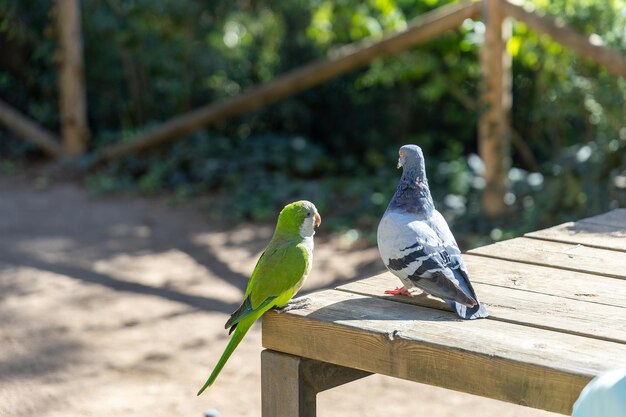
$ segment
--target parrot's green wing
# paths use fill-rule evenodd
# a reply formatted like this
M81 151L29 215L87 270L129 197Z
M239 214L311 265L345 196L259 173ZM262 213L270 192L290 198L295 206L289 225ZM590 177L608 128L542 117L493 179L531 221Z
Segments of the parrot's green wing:
M233 329L243 319L252 315L266 310L276 305L284 305L300 287L309 265L309 254L304 245L291 241L280 244L270 244L259 260L251 276L242 305L231 316L224 327Z
M272 296L268 298L256 308L253 308L251 301L249 297L245 299L241 306L234 312L226 323L224 328L230 328L229 333L230 334L235 330L238 323L242 320L246 318L259 311L261 311L268 305L278 297Z

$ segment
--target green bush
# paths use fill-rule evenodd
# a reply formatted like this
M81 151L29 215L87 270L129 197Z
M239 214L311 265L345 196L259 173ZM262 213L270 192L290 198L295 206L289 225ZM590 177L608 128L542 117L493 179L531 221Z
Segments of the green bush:
M123 191L150 194L171 192L175 199L210 196L209 212L235 219L270 220L284 201L305 197L317 202L332 228L373 231L400 174L394 169L398 146L417 142L427 155L432 187L439 207L471 244L508 237L535 228L625 205L626 175L626 82L517 23L508 48L513 57L513 128L534 155L537 167L513 148L509 215L496 227L482 216L479 202L481 166L476 154L477 95L480 72L477 56L484 29L483 23L467 20L461 28L399 55L375 61L369 66L262 109L210 127L183 140L113 162L85 177L86 184L96 192ZM123 139L170 117L241 92L307 62L324 57L340 45L404 28L412 18L449 2L445 0L369 0L365 2L313 0L239 2L188 0L82 1L89 122L94 133L89 151ZM53 64L55 43L50 1L8 0L0 4L0 49L11 52L0 56L0 96L51 130L58 130L56 75ZM534 6L617 50L626 51L626 6L622 0L599 3L589 0L533 1ZM37 150L0 130L0 155L28 159L40 157Z

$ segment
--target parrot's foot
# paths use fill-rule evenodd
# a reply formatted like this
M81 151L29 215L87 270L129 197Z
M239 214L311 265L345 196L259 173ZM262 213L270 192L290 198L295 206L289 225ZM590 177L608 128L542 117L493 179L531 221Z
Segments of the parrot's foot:
M408 289L404 287L398 287L392 290L387 290L383 293L388 294L395 295L408 296L412 296L412 292Z
M282 307L276 307L277 312L280 313L286 312L299 309L307 308L311 302L310 298L302 297L290 301L289 303Z

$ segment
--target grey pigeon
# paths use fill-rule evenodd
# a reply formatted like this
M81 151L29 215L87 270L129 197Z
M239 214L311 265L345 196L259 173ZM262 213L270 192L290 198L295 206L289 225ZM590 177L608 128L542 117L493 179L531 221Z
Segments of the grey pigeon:
M399 277L404 286L385 293L399 295L411 295L411 288L416 287L434 296L442 298L461 318L468 319L487 317L490 313L478 300L469 279L469 275L460 251L447 223L441 214L435 209L428 184L423 154L421 148L415 145L403 145L399 151L398 168L403 167L403 175L394 195L379 224L377 237L379 252L384 263L391 273Z

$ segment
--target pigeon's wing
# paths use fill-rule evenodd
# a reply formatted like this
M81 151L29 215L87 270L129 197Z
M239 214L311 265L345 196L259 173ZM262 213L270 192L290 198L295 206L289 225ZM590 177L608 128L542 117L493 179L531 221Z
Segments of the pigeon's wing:
M477 299L476 294L469 279L469 272L461 255L461 252L455 239L447 223L441 213L436 210L435 209L427 222L430 226L440 238L449 255L450 255L451 261L448 266L457 273L454 274L459 278L459 285L475 299Z
M459 269L462 261L459 250L454 241L438 234L429 219L421 219L411 213L387 212L379 224L378 235L378 243L381 256L388 269L405 283L409 282L413 285L435 296L469 306L473 306L477 304L475 297L465 284L463 278L453 271Z

